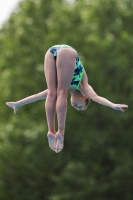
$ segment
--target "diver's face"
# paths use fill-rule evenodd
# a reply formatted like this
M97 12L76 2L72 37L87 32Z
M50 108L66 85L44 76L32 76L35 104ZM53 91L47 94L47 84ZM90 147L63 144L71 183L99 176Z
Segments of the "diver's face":
M79 97L75 96L71 96L71 100L70 98L71 104L75 109L80 110L84 110L86 107L86 100L85 102L86 97L85 96Z

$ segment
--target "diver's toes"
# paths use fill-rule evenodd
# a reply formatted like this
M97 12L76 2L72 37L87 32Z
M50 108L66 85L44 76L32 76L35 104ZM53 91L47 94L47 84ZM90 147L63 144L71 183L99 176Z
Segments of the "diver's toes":
M59 153L63 148L60 148L59 150L58 148L56 152Z
M50 148L54 151L57 149L54 148Z
M59 149L56 149L55 152L58 153L59 151Z

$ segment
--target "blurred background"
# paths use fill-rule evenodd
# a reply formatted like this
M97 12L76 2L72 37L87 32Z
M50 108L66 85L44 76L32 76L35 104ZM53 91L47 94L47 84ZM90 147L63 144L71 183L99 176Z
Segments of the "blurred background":
M133 0L127 0L31 0L22 0L19 4L13 11L8 20L5 21L0 30L0 200L85 200L89 199L94 200L133 200L133 113L132 115L133 87L132 81L133 73ZM48 48L56 44L67 44L73 46L78 52L88 75L89 83L94 89L97 94L106 98L115 103L129 104L129 107L124 114L108 107L102 106L91 101L90 105L85 113L81 114L72 108L68 99L68 108L66 124L65 141L65 147L58 155L49 148L46 135L47 133L47 126L43 100L19 108L16 115L13 114L13 110L4 104L8 101L16 101L28 96L42 91L46 89L46 82L44 77L43 66L44 56Z

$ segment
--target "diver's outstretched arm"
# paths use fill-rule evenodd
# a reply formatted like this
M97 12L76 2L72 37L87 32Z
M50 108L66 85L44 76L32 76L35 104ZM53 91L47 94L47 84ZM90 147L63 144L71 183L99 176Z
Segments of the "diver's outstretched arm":
M46 89L46 90L41 92L37 94L35 94L31 96L25 98L21 100L14 102L6 102L6 106L7 105L12 108L14 109L14 114L16 114L16 112L20 106L22 106L36 101L46 99L48 91L48 89Z
M27 104L40 100L46 99L48 91L48 89L46 90L41 92L33 95L31 96L29 96L23 99L16 102L19 106L19 107L24 105Z
M85 94L88 96L94 101L98 103L112 108L116 110L118 110L122 112L126 111L122 108L128 108L128 105L122 104L115 104L111 102L105 98L102 97L97 95L91 86L88 84L86 87Z

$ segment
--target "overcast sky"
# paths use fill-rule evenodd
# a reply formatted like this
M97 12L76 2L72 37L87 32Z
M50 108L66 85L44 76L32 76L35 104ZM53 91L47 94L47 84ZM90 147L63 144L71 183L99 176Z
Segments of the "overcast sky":
M21 0L0 0L0 29L1 27L5 20L6 21L9 17L10 15L13 11L20 1Z

